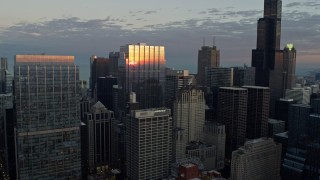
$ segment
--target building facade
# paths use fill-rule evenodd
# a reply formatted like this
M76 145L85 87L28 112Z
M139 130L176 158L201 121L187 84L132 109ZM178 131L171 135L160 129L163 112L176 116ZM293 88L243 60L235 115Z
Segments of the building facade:
M199 85L205 86L205 76L206 68L215 68L220 66L220 50L215 46L210 47L208 46L202 46L202 47L198 52L198 75L197 80Z
M244 180L258 179L265 180L280 180L280 171L281 149L281 144L276 143L270 138L259 138L251 141L247 141L244 146L238 149L232 153L231 169L231 179Z
M148 108L152 108L163 107L164 103L165 79L165 66L166 62L165 55L165 46L150 46L144 43L139 43L137 44L131 44L125 45L120 47L120 52L124 55L120 57L121 61L120 64L124 64L125 68L124 76L125 80L125 95L128 96L130 92L135 92L137 95L137 100L140 104L140 107L144 109Z
M16 122L16 146L17 168L18 179L77 179L81 178L81 163L80 132L80 110L79 103L81 96L79 76L79 67L75 65L73 56L30 55L16 55L14 69L15 108Z
M207 122L204 127L203 132L203 138L202 142L209 145L215 145L216 149L216 161L215 168L212 168L218 170L225 168L224 167L225 153L226 133L225 129L225 125L217 123L214 122L214 123Z
M234 70L233 77L233 86L241 87L242 86L254 86L255 84L255 68L253 67L249 67L245 66L243 67L233 67L233 72Z
M208 87L212 87L216 88L221 87L231 87L233 86L233 82L234 72L233 68L228 68L219 67L215 68L206 68L205 73L207 74L205 75L206 85Z
M248 90L244 88L224 87L219 88L218 113L218 122L225 125L226 133L226 158L230 160L231 158L232 152L238 148L243 145L246 139L246 130L247 110Z
M87 158L88 166L89 173L96 174L99 170L108 169L104 167L108 167L111 163L111 139L112 139L111 135L112 129L111 125L114 120L114 116L113 112L109 110L99 101L91 107L91 111L85 114L85 119L84 123L86 124L87 140L86 139L87 145Z
M270 96L270 88L266 87L252 86L243 86L244 89L245 87L248 91L247 110L247 118L246 125L247 123L246 132L246 137L249 139L254 139L262 137L267 137L268 133L268 124Z
M283 59L284 73L285 71L284 78L284 85L283 89L285 90L287 89L291 89L295 87L295 82L296 60L296 50L293 44L287 44L284 49L283 54L284 52L283 56L284 60Z
M165 106L168 108L173 109L173 105L176 98L180 89L189 85L194 85L194 80L195 82L194 76L189 74L189 70L175 70L167 68L166 70L166 74L165 93Z
M115 107L113 106L117 105L117 104L113 102L113 87L114 85L118 85L118 80L116 77L110 76L106 76L108 77L99 77L97 80L97 100L101 102L107 109L114 111L115 109Z
M127 178L133 180L160 179L168 177L170 173L170 167L172 152L172 119L170 115L171 113L169 109L163 108L155 108L149 109L134 110L129 113L125 124L126 126L126 134L127 174Z
M8 63L7 58L3 58L3 56L0 60L0 94L12 93L12 87L13 75L9 72L8 67Z
M285 132L285 121L273 119L269 119L268 122L268 137L274 138L272 137L276 134L277 134Z
M182 159L186 158L186 147L190 141L201 141L203 136L203 130L205 122L205 103L204 94L201 90L194 87L186 87L181 89L174 104L173 121L174 137L173 141L174 145L173 149L173 161L175 162Z
M295 88L291 89L287 89L285 92L285 98L288 99L292 99L298 103L299 104L308 104L310 103L310 99L311 93L310 89L304 88Z

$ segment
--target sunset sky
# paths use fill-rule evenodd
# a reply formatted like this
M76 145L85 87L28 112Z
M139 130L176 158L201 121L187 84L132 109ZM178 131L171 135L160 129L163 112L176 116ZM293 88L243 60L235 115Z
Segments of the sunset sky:
M221 65L228 66L247 64L251 66L251 50L255 48L257 19L263 17L263 0L228 0L224 1L218 0L163 0L159 1L149 0L66 0L56 0L52 1L34 0L23 1L11 0L0 0L0 56L8 57L11 63L15 54L32 54L39 53L69 55L75 55L77 63L81 66L88 64L90 55L106 56L109 51L118 51L121 45L131 43L144 42L155 45L165 45L166 51L167 66L179 69L189 69L196 74L197 51L203 45L203 37L206 38L206 45L213 45L213 35L216 39L215 43L221 51ZM283 0L282 37L281 44L282 48L287 43L293 43L296 47L298 53L297 62L297 69L320 66L320 2L316 0L309 1ZM90 69L79 69L84 72Z

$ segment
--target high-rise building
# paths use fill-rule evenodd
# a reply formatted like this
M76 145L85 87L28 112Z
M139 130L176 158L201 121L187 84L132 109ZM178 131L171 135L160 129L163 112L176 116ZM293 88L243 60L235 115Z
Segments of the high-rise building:
M110 51L109 56L110 65L108 66L109 74L113 76L118 77L118 64L120 57L120 52L111 52Z
M0 94L0 152L4 152L5 146L5 139L6 135L5 130L5 115L6 109L12 109L13 107L13 97L11 93L7 94Z
M312 111L312 107L310 105L300 104L295 104L290 106L289 111L288 133L289 137L289 143L288 141L289 146L294 147L300 147L304 145L305 143L305 138L307 135L307 123L308 117Z
M245 87L248 91L247 110L246 133L246 137L249 139L256 139L262 137L267 137L268 133L268 122L269 112L270 94L270 90L268 87L252 86L243 86L244 89Z
M311 94L310 89L304 88L295 88L291 89L287 89L285 92L285 98L288 99L293 99L295 101L299 104L309 104L310 102L310 98Z
M80 140L80 111L79 102L81 98L79 75L79 67L75 65L73 56L32 55L16 55L14 67L14 81L16 125L16 145L17 171L18 179L81 179L81 161L80 157L81 153Z
M213 123L209 122L207 122L204 127L203 132L203 142L209 145L215 145L216 147L216 160L215 169L219 170L224 168L225 153L226 133L225 129L225 125L214 122Z
M96 83L97 93L97 100L101 102L107 109L114 111L114 106L115 104L113 102L113 86L118 84L118 81L116 77L110 76L106 76L108 77L100 77L98 78Z
M216 169L216 164L217 164L216 160L217 154L216 155L217 151L216 152L217 147L214 145L205 144L201 142L193 141L187 144L189 145L186 148L186 156L188 159L192 159L196 158L200 159L204 166L204 170L211 170Z
M173 150L173 161L175 162L186 158L186 148L189 142L194 141L201 141L203 136L203 130L205 122L205 103L204 94L201 90L194 87L186 87L181 89L174 104L173 121L174 137L173 141L174 145Z
M281 22L282 0L264 0L264 17L258 20L257 41L257 45L256 49L252 50L252 66L256 68L255 85L260 86L270 87L271 96L270 107L270 116L274 118L275 112L275 102L284 96L285 89L293 85L295 69L295 55L296 53L292 45L288 45L284 50L280 50Z
M276 134L277 134L285 132L285 121L273 119L269 119L268 122L268 137L274 138L272 137Z
M220 50L215 46L210 47L208 46L202 46L202 47L198 52L198 74L197 81L199 85L205 86L205 76L206 68L215 68L220 66Z
M98 170L102 171L105 170L105 171L109 168L105 168L111 164L111 138L112 140L111 133L111 125L114 120L114 116L113 112L109 110L99 101L91 107L91 111L85 114L85 119L84 123L86 124L87 140L86 139L87 145L87 158L89 173L96 174Z
M7 58L3 57L1 57L0 62L0 69L8 69L8 63Z
M280 171L281 149L281 144L276 143L270 138L261 138L248 141L244 144L244 146L238 149L232 153L231 169L231 179L244 180L251 180L255 179L268 180L276 180L280 179Z
M135 92L137 95L137 101L139 102L142 109L151 108L163 107L164 103L165 77L165 66L166 62L165 55L165 46L150 46L144 43L139 43L137 44L128 44L120 47L120 52L122 55L120 58L121 62L118 62L122 65L125 64L125 83L124 87L125 89L125 95L128 96L130 92Z
M281 24L281 12L282 4L281 0L264 0L264 17L258 20L257 37L257 47L252 52L252 66L256 68L256 74L255 81L257 86L269 86L269 80L270 76L269 71L274 69L280 59L277 59L279 54L281 54L280 49Z
M217 88L220 87L231 87L233 86L233 82L234 72L233 68L228 68L219 67L215 68L206 68L205 72L205 76L206 86L209 87Z
M234 70L233 77L233 86L241 87L242 86L254 86L255 84L255 68L253 67L249 67L245 66L243 67L233 67L233 72Z
M287 89L291 89L295 87L295 79L296 61L296 50L293 44L287 44L283 52L283 57L284 77L284 85L283 89L285 90Z
M283 164L283 178L290 179L314 179L319 178L320 174L320 165L319 161L320 157L320 133L319 135L320 127L320 113L319 109L320 105L320 99L313 99L311 105L299 104L295 104L290 106L289 113L288 145L286 154L284 158Z
M206 102L208 106L208 110L211 116L207 117L210 118L207 120L213 120L213 121L217 119L218 99L219 87L232 87L233 85L233 81L234 73L233 68L230 68L218 67L216 68L206 68L205 77L206 83L206 87L209 87L210 90L204 91L208 93L206 93Z
M11 73L10 73L8 69L8 65L7 58L3 58L3 56L0 61L0 94L12 93L12 85L13 77Z
M93 56L91 56L90 59L90 72L89 87L92 92L92 97L94 97L94 93L96 86L96 82L99 77L104 77L109 75L107 70L108 68L108 63L109 59L108 58Z
M12 113L8 114L9 111L12 112L13 106L13 97L11 93L7 93L9 94L0 94L0 165L0 174L0 178L2 177L4 180L6 175L10 175L13 180L15 177L12 172L12 170L15 174L15 169L14 148L14 127L15 123L13 117L8 117L14 113Z
M276 104L275 119L284 121L285 123L285 131L287 131L288 127L288 120L289 112L289 108L291 104L297 104L297 101L292 99L288 99L282 98L278 100L277 99Z
M166 75L165 94L165 106L168 108L173 109L173 104L180 89L187 86L188 85L194 85L194 82L195 80L193 75L190 75L188 70L175 70L167 68L166 71Z
M246 130L247 110L248 90L244 88L226 87L219 88L218 113L218 122L225 125L226 133L226 158L230 160L231 158L232 152L238 148L243 145L246 139ZM231 162L226 162L229 163Z
M125 123L126 127L127 169L127 177L130 179L137 179L141 180L152 179L161 179L167 177L169 175L172 152L172 119L170 115L171 113L169 109L163 108L150 109L134 110L129 113Z

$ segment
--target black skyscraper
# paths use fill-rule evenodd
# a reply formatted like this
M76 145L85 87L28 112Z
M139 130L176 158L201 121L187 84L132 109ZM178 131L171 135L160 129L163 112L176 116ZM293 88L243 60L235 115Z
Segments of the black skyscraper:
M117 78L110 76L106 77L99 77L97 80L97 100L101 102L108 110L110 110L114 111L113 97L113 93L112 93L114 84L115 85L117 85Z
M264 17L258 20L257 39L257 45L256 49L252 50L252 66L256 68L255 83L256 86L263 86L270 87L271 98L270 105L270 114L272 118L274 115L274 111L275 101L283 97L284 88L285 88L284 84L286 84L284 80L285 73L283 63L284 59L283 50L280 50L281 24L281 14L282 0L264 0Z
M282 4L281 0L265 0L264 5L264 18L258 19L257 40L257 48L252 51L252 66L256 68L256 76L255 81L257 86L269 86L269 70L274 70L276 62L276 53L279 53L280 49L281 22L281 4Z

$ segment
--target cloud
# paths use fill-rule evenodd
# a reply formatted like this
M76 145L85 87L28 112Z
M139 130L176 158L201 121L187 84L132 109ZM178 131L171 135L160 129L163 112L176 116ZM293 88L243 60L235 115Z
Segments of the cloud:
M303 4L299 2L294 2L290 3L284 6L288 8L293 7L301 6Z
M156 11L147 11L142 14L148 15L146 14L154 14L158 12Z
M320 3L317 1L313 1L315 2L307 2L303 3L304 6L315 7L316 6L320 6Z
M68 17L43 21L32 23L25 22L3 29L0 33L0 55L12 57L15 54L27 53L68 54L75 55L80 57L80 63L87 63L87 58L94 54L102 56L107 56L107 52L114 51L118 51L120 46L127 43L146 42L150 44L160 44L166 46L167 63L169 67L184 68L189 69L195 74L196 70L197 50L202 46L202 38L211 39L214 35L216 38L216 44L221 51L221 64L225 66L233 65L250 64L251 60L251 50L255 48L256 43L257 19L263 16L263 12L254 10L242 11L236 11L231 8L226 11L216 10L216 17L208 14L184 20L174 20L163 23L147 23L139 27L135 22L126 22L128 20L109 17L102 19L82 19L75 17ZM298 62L311 62L320 48L319 41L320 23L320 15L312 14L295 10L289 10L283 13L282 26L282 43L290 42L294 43L298 51ZM140 15L148 11L139 11ZM215 10L211 8L213 14ZM208 46L213 43L207 43ZM205 12L209 12L208 8ZM134 14L138 12L131 12Z

